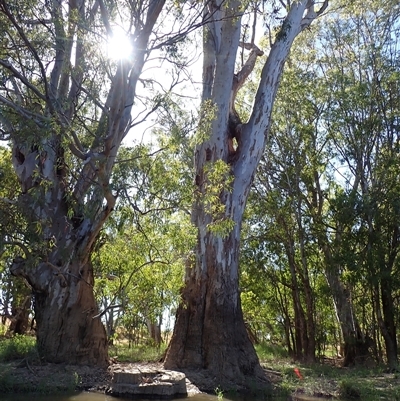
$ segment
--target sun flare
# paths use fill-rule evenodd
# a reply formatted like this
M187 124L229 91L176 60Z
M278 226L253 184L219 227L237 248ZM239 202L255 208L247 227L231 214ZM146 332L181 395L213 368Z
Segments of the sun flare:
M105 45L106 54L108 58L115 60L127 59L131 56L133 49L130 39L126 33L121 30L114 30L112 36L109 36Z

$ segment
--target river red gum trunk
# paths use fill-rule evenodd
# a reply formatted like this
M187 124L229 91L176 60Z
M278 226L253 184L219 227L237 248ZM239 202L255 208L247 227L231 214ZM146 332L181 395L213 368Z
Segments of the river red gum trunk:
M55 282L47 293L35 293L35 316L37 323L37 340L39 353L46 356L48 362L60 363L67 361L71 364L87 365L92 366L97 365L105 367L108 363L108 347L105 329L98 315L98 308L93 293L93 284L91 268L88 266L81 270L81 276L66 278L68 285L63 288L62 281Z
M252 112L247 123L242 124L235 112L235 97L238 87L233 83L240 81L241 72L234 74L237 52L241 35L241 19L243 11L243 2L235 0L225 4L219 1L206 3L204 19L208 21L203 38L203 88L202 99L204 108L199 131L200 142L195 149L195 178L197 199L192 212L192 220L198 231L195 264L187 267L185 284L173 334L164 365L172 369L203 369L209 375L213 387L232 388L232 384L248 385L250 381L264 376L255 351L246 331L242 313L239 289L239 257L240 231L245 207L252 181L266 144L266 138L271 122L272 109L283 67L294 39L301 30L308 26L317 15L314 9L314 3L304 0L293 3L264 65ZM222 220L220 236L212 233L214 222L217 226ZM221 204L216 206L217 197Z
M34 308L37 331L37 343L40 356L48 362L57 363L64 363L94 366L106 366L108 362L108 347L106 333L99 316L98 309L93 292L93 276L90 262L83 265L73 261L66 269L56 270L56 266L48 263L40 263L38 267L40 274L40 282L37 276L30 276L27 270L25 261L15 261L11 269L14 274L24 276L32 287L34 298Z
M226 239L216 237L208 232L203 238L205 249L201 246L198 248L206 250L203 255L200 251L197 256L198 262L207 263L207 271L202 274L200 264L189 270L189 276L182 294L182 303L177 312L177 319L172 340L166 356L165 367L176 369L204 369L207 373L211 380L210 385L214 387L221 386L227 388L233 383L245 385L252 379L263 376L256 353L245 328L238 289L237 274L238 241L232 241L231 235ZM231 261L229 265L223 265L223 258Z
M63 363L67 361L71 364L95 366L106 366L108 363L108 348L104 328L99 318L94 318L94 315L97 311L96 305L88 292L81 289L74 289L77 294L73 295L69 295L69 303L66 297L62 299L60 308L55 309L53 303L53 299L43 294L35 294L35 316L37 323L37 341L39 354L44 356L48 362L59 363ZM77 302L70 302L78 294Z
M41 239L39 251L35 254L27 251L25 257L16 259L10 269L13 275L23 277L30 284L34 298L34 307L37 332L37 343L40 356L48 362L104 366L108 364L108 350L106 332L101 322L93 290L94 279L90 256L100 228L111 211L111 207L103 207L97 216L92 220L83 216L68 218L68 205L63 183L60 179L62 175L49 168L49 175L52 179L53 185L48 191L44 186L36 186L22 196L24 202L27 218L40 223ZM25 153L34 160L35 150ZM44 170L46 166L39 166Z

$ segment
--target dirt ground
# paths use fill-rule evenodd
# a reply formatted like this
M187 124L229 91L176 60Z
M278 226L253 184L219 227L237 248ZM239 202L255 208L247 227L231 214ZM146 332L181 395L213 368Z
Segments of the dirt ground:
M60 392L81 390L106 393L111 383L113 368L128 366L142 370L151 369L162 369L162 363L124 363L112 364L107 368L93 368L85 366L78 366L42 363L35 363L25 360L0 364L0 393L16 393L39 392L45 394L52 394ZM320 377L315 377L311 380L298 380L298 387L292 390L290 399L298 400L308 394L321 399L334 398L339 397L339 380L325 377L322 373ZM400 399L400 376L396 373L383 373L359 378L360 383L374 390L378 398L378 390L387 396L380 399ZM218 384L215 377L207 377L203 371L185 371L187 379L187 387L189 395L204 392L214 394ZM279 395L283 378L281 373L264 367L266 379L264 388L265 389L270 382L269 389L276 388ZM234 383L230 388L240 392L244 389L234 387ZM349 375L350 385L354 382ZM258 390L262 391L261 385Z
M30 392L53 393L78 390L80 389L84 390L101 391L106 388L111 378L110 370L99 368L90 368L86 366L77 366L43 363L39 365L24 360L5 363L0 365L0 389L4 392L14 392L21 393Z
M39 391L45 393L80 390L100 392L106 392L111 382L113 365L112 363L107 369L78 366L44 363L40 365L29 363L27 359L22 361L14 362L0 365L0 388L2 387L8 392L20 392ZM198 371L192 371L190 372L185 372L187 379L187 388L189 394L195 394L201 392L206 392L213 393L218 384L215 378L211 378ZM145 370L147 368L162 369L162 363L129 363L125 364ZM266 376L272 384L280 382L280 373L266 370ZM119 368L124 364L118 363Z

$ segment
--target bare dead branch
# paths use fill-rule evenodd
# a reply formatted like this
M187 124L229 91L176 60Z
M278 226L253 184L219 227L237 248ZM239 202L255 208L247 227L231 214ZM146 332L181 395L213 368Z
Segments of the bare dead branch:
M258 48L255 44L239 42L239 46L251 51L245 63L239 72L235 74L232 89L231 103L231 107L234 108L234 103L236 99L237 94L240 89L244 84L246 80L253 70L254 69L257 58L265 54L264 52Z
M315 1L310 0L308 4L307 5L307 9L306 14L303 18L301 22L301 29L305 29L306 27L310 26L310 24L324 12L328 6L329 0L324 0L324 1L322 5L318 11L315 11Z

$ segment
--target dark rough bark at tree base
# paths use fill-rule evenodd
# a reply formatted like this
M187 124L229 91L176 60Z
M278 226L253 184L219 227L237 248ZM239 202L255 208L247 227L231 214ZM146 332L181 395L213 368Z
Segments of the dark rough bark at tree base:
M42 360L47 362L104 367L108 366L108 344L105 329L100 319L98 310L93 291L93 273L90 263L82 264L74 263L68 264L65 273L52 274L47 270L48 264L41 264L41 269L33 270L34 275L30 275L31 271L23 259L14 263L11 269L13 274L25 277L31 286L34 297L34 308L37 331L36 331L38 351ZM45 280L47 285L39 285L40 279Z
M85 308L78 303L74 305L68 306L68 303L61 308L61 313L51 308L52 300L37 293L35 297L36 301L36 307L35 307L37 323L37 342L39 353L47 362L58 363L64 363L67 361L71 364L106 367L108 364L108 343L106 337L105 330L99 318L93 319L93 307ZM82 296L82 305L89 305L88 300L83 300L86 296ZM48 335L53 337L54 341L49 341Z
M371 358L371 354L369 350L374 344L373 340L367 336L366 337L362 335L360 327L357 327L356 332L351 332L351 338L348 332L344 344L344 354L343 367L346 367L358 365L364 365L365 361Z
M177 314L177 319L173 336L167 352L164 365L166 369L182 370L186 373L189 379L201 371L203 376L207 378L210 386L214 389L218 387L224 390L263 387L268 387L269 383L261 367L255 350L247 334L242 315L239 299L235 311L230 307L231 302L224 303L216 296L205 292L205 281L199 286L193 281L185 290L185 294L190 294L190 300L179 307Z

